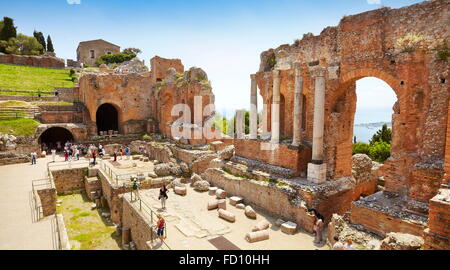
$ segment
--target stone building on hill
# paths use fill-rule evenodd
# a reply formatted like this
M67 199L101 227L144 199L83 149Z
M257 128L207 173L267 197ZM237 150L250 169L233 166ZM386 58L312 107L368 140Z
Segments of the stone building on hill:
M97 39L99 40L95 40L80 42L77 48L77 61L86 65L95 65L96 60L101 56L107 54L119 53L121 47L101 39Z

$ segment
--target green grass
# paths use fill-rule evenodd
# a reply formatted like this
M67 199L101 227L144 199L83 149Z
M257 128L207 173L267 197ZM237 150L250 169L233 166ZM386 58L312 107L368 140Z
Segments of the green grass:
M35 133L37 126L41 124L39 122L32 119L28 119L24 118L23 119L9 120L1 120L0 123L0 133L13 135L16 136L31 136Z
M0 108L13 107L30 107L30 104L27 102L22 101L8 100L9 101L0 102Z
M0 64L0 87L0 94L19 95L27 95L26 93L12 92L10 93L1 91L2 90L17 90L30 91L29 95L36 95L37 90L44 91L48 91L53 93L54 87L73 87L74 85L69 74L69 70L61 69L54 69L22 66L8 65Z
M56 101L39 101L37 102L31 102L31 104L36 106L43 105L54 105L65 106L69 106L75 104L72 102Z

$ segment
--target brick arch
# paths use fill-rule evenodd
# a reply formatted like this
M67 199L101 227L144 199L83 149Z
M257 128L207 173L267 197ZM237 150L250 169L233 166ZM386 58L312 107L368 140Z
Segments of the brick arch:
M369 68L363 68L361 69L355 69L344 73L340 76L340 80L336 90L331 92L328 97L328 110L327 114L328 122L327 126L333 126L333 134L325 134L333 138L329 142L335 150L330 152L334 153L327 157L335 162L334 171L334 177L338 178L351 175L352 139L354 133L353 128L356 111L356 105L357 101L356 92L356 81L368 77L374 77L387 83L397 96L397 101L400 107L400 111L406 110L405 106L409 106L406 100L406 96L402 94L403 87L401 85L401 81L396 76L392 75L388 72L377 69ZM338 113L338 120L333 122L332 117L332 113ZM395 148L391 148L391 153L395 154L398 151L402 151L402 149ZM393 143L399 139L394 131L393 138ZM353 130L350 135L349 129ZM394 122L399 120L392 119Z
M108 100L107 100L99 104L95 107L95 110L90 111L90 113L91 121L95 123L97 122L97 112L101 106L105 104L109 104L113 106L117 111L118 115L118 122L119 132L123 132L123 112L119 105L118 106L115 102Z

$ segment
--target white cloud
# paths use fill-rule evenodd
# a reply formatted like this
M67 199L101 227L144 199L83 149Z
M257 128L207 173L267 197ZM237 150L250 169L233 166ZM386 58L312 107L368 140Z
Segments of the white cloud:
M81 4L81 0L67 0L67 3L71 5L77 4L77 5Z
M381 4L381 0L367 0L367 3L370 5L380 5Z

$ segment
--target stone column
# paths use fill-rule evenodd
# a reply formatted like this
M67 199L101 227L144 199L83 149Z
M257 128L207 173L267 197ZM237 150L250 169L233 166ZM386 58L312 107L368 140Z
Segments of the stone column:
M252 74L251 76L250 74L251 82L251 98L250 119L250 139L257 139L258 120L257 101L257 91L256 74Z
M303 104L302 94L303 90L303 81L301 71L301 67L300 63L295 63L294 68L295 66L295 81L294 104L294 108L293 139L292 146L299 146L301 142L302 138L302 116L301 116Z
M236 113L235 123L236 127L236 138L239 139L244 139L245 133L245 110L237 110Z
M273 70L273 82L272 103L272 108L271 117L272 115L271 124L271 143L279 143L280 135L280 79L279 75L280 71L278 70Z
M325 80L323 76L318 76L315 80L314 112L313 135L312 158L312 162L308 164L308 180L317 183L322 183L326 181L326 164L323 163L323 145L324 123L324 116L325 94Z

